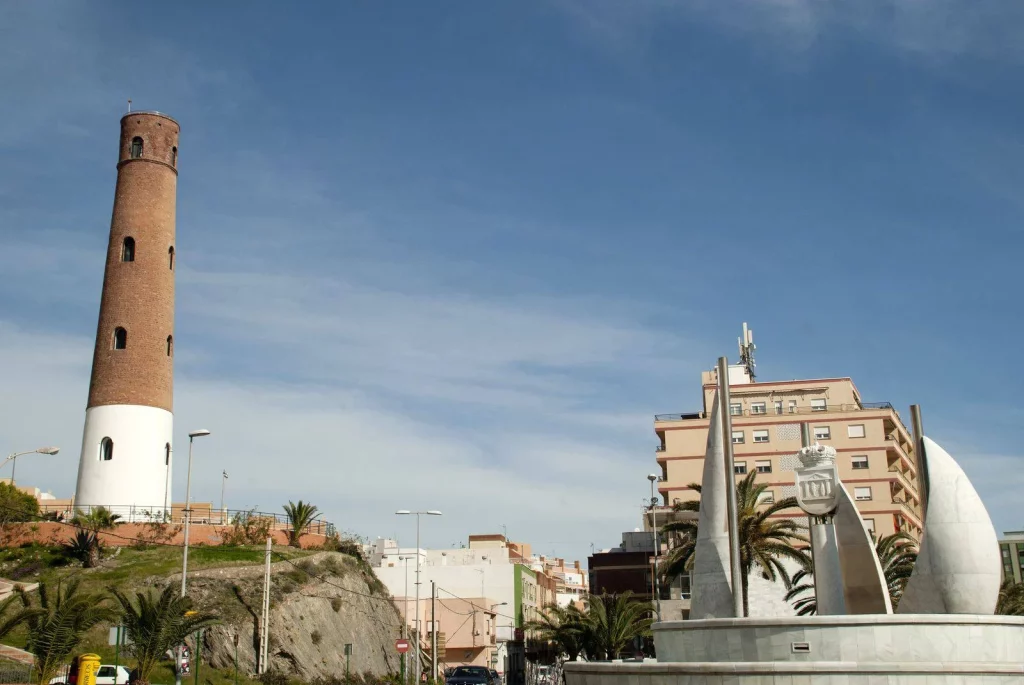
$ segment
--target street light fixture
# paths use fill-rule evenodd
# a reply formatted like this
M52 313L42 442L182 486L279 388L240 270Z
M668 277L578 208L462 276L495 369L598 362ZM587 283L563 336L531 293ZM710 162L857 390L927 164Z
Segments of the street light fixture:
M190 491L192 460L192 452L193 442L195 438L210 435L210 431L205 429L201 429L188 433L189 441L189 454L187 476L185 510L183 559L181 589L181 596L186 597L186 581L189 545L189 539L191 512L190 503Z
M655 599L656 612L658 621L661 622L661 614L660 591L658 579L658 562L659 548L658 531L656 521L656 511L657 499L654 494L655 483L659 480L657 474L649 474L646 478L650 481L651 493L651 507L652 525L654 544L654 572L653 576Z
M11 484L13 487L15 484L16 461L17 457L36 453L50 455L55 455L59 452L59 448L54 446L49 446L47 447L42 447L32 450L22 452L14 453L9 456L0 464L0 468L9 461L13 461L12 469Z
M435 510L419 511L399 510L394 513L397 515L416 515L416 579L415 583L416 589L415 634L415 652L414 667L415 683L419 683L421 665L420 648L420 620L419 616L420 612L420 567L421 563L420 544L420 519L421 515L440 516L442 512Z

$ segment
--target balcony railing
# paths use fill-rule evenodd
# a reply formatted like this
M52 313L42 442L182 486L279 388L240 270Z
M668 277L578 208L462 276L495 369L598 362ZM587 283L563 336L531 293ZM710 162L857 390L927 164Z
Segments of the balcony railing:
M657 445L655 449L656 452L662 452L666 451L666 447L663 445Z
M911 504L904 499L899 497L892 497L892 503L900 506L902 509L916 520L920 522L920 516L914 509Z
M809 406L802 406L786 407L780 410L772 406L766 407L766 411L752 411L748 409L729 412L733 416L769 416L815 414L843 413L858 412L868 410L891 410L897 413L891 402L874 402L872 403L848 404L830 404L823 408ZM708 415L704 412L694 412L692 413L666 414L655 415L655 421L676 421L702 419L706 419Z
M917 492L917 486L911 481L909 477L898 468L896 464L888 468L888 471L897 475L899 481L901 481L904 487L912 491Z

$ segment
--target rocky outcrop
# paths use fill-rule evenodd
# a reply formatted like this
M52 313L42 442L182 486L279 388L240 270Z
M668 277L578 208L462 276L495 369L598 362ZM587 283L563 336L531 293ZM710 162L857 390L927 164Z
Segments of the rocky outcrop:
M343 676L345 669L344 644L351 644L350 672L382 675L399 671L399 658L393 644L401 631L401 618L389 595L366 565L344 554L325 551L296 562L279 562L272 565L272 583L269 651L271 668L306 682L322 677ZM225 622L206 631L203 643L203 662L219 668L233 667L236 651L240 672L255 672L259 641L263 567L235 567L190 573L189 591L199 607L215 609L223 616Z

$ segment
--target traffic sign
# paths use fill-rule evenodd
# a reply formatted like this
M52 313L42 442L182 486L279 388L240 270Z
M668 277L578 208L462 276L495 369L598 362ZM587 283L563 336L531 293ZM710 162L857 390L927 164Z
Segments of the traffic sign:
M408 640L402 639L397 639L395 642L395 648L399 653L403 654L409 651L410 647Z

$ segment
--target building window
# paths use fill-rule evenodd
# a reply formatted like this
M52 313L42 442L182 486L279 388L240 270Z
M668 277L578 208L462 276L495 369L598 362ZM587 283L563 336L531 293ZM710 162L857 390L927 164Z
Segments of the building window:
M755 460L755 466L757 473L772 473L772 464L770 460Z
M867 455L856 455L852 457L852 468L856 470L865 469L869 469L869 463Z
M1006 547L1005 546L1002 550L1002 555L1005 559L1010 557L1010 550Z
M865 424L853 424L848 426L848 438L865 438Z
M739 475L746 475L747 471L747 464L744 460L739 462L734 462L734 474Z
M765 430L753 430L753 443L765 443L769 442L769 432L766 428Z
M864 518L863 523L865 528L872 536L875 532L875 522L873 518Z
M797 401L795 400L789 400L788 403L788 407L789 413L797 413Z
M143 150L143 139L140 137L133 137L131 144L131 148L130 155L132 159L141 158Z
M169 443L165 443L165 466L169 466L171 450L171 447Z
M766 402L753 402L750 409L751 414L766 414Z
M126 349L127 333L124 328L119 327L114 330L113 345L113 349L118 350Z
M776 414L779 415L783 414L783 402L779 400L774 401L774 409Z
M169 269L174 270L175 247L171 246L168 251L169 259Z
M733 430L732 433L732 444L743 444L745 441L744 432L741 430Z
M775 496L773 491L769 490L765 490L758 495L758 504L775 504Z
M821 427L814 427L814 434L815 440L830 440L831 438L830 427L826 426Z
M742 407L741 403L730 403L729 408L730 415L742 415Z
M810 403L812 411L827 411L827 403L826 399L822 399L812 399Z
M135 258L135 240L131 237L125 237L122 245L121 262L133 262Z
M872 492L871 487L855 487L855 500L860 501L865 501L872 500Z
M172 147L171 152L171 165L175 167L176 167L177 151L176 145L175 147Z
M108 461L112 460L113 452L113 442L109 437L105 437L100 441L99 458L102 461Z

